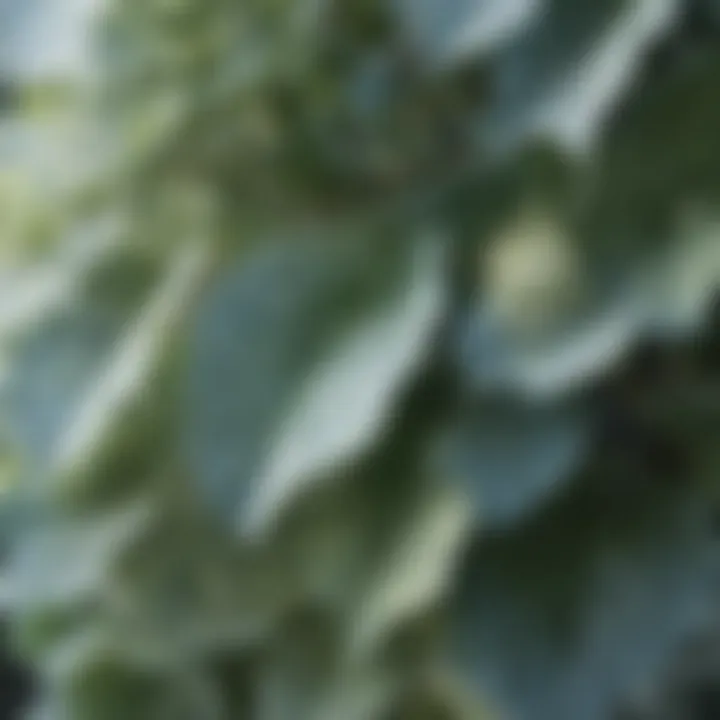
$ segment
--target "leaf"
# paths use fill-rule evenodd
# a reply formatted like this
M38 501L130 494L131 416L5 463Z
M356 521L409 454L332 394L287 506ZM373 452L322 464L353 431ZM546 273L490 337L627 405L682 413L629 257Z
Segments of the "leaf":
M481 309L469 317L460 339L460 362L470 385L476 389L506 392L531 401L558 399L573 393L590 383L618 364L648 331L652 310L645 287L641 286L625 291L593 311L565 323L560 328L531 339L515 337L493 317Z
M117 246L120 226L116 218L104 218L100 222L86 223L76 230L76 237L47 262L26 268L8 268L3 274L0 301L0 340L8 342L28 333L46 317L77 302L80 289L89 274L103 262L107 261L108 257Z
M266 661L261 665L258 687L257 716L259 720L290 720L295 717L304 720L313 720L318 703L332 680L336 663L336 627L329 617L302 613L299 618L294 616L281 630L275 642L271 643Z
M90 519L50 519L29 533L24 533L11 553L1 578L0 601L5 609L17 614L35 611L55 605L66 605L95 596L102 591L114 563L120 555L141 533L151 514L147 505L141 504Z
M164 496L148 530L124 555L122 564L115 567L112 576L107 579L102 609L106 630L122 640L125 647L159 665L178 662L193 662L222 653L243 653L265 640L278 620L297 599L289 568L271 550L245 547L238 548L233 539L211 527L190 503L196 502L194 497L186 498L178 505L178 496L187 493L179 477L170 476L167 491L170 496Z
M524 404L505 398L503 402L479 401L458 417L445 433L436 460L438 473L459 482L475 510L475 514L485 531L503 530L521 521L544 505L552 495L562 491L585 461L591 440L590 413L578 405L536 405Z
M349 655L354 661L372 656L390 640L394 630L405 622L414 620L443 600L450 588L456 568L456 560L469 534L471 511L463 496L451 487L441 485L424 490L406 511L407 517L390 542L374 576L357 602L350 618Z
M376 499L367 490L363 476L352 481L323 486L296 504L289 513L277 538L274 552L279 556L300 600L333 613L344 610L355 598L362 581L362 576L373 537L373 520L377 511L373 506Z
M662 259L657 275L657 282L655 286L657 311L654 322L656 334L673 338L697 337L703 329L709 316L713 299L720 289L720 228L716 222L708 219L695 218L681 227L676 241Z
M180 664L162 669L146 666L125 656L122 646L96 626L90 626L86 631L74 636L50 658L45 668L45 679L50 691L47 704L51 707L56 703L76 720L119 720L130 717L140 720L193 720L200 718L211 720L223 720L227 717L213 682L197 669L185 667Z
M720 189L719 165L720 143L715 131L720 121L720 90L716 81L720 65L720 54L715 43L679 57L666 72L656 72L639 86L607 128L594 170L596 178L593 196L582 216L582 233L585 243L598 249L601 257L610 257L621 266L640 261L651 264L657 253L675 241L684 214L709 209L711 217ZM691 114L685 110L689 107L695 108Z
M353 672L349 670L345 676L336 680L328 693L321 699L314 720L334 720L339 717L348 720L372 720L388 710L394 693L393 682L388 671L374 665L369 668L362 668Z
M5 562L10 549L14 547L20 537L33 527L33 523L38 521L39 512L29 494L19 481L22 472L13 468L11 480L13 484L10 488L5 488L0 496L0 562Z
M210 263L211 251L195 243L182 249L170 264L166 277L125 337L109 363L100 373L65 432L61 435L53 451L51 466L60 490L79 487L114 441L119 430L137 419L138 407L147 401L150 385L154 381L167 349L205 277Z
M346 458L366 449L389 417L388 402L399 381L421 358L439 314L440 291L437 258L422 258L422 266L414 270L410 286L394 307L388 307L383 316L363 325L340 345L331 358L314 369L294 411L283 425L279 439L264 475L260 475L258 495L247 516L250 527L265 527L283 503L302 490L302 484L318 473L339 465Z
M8 78L25 83L52 80L74 80L87 77L92 69L92 49L90 37L91 24L101 4L95 0L69 0L60 4L47 0L5 0L0 7L0 77Z
M294 500L321 478L337 472L368 450L390 425L397 395L423 361L442 309L442 264L436 244L414 246L410 252L393 250L392 262L376 249L300 244L265 251L219 285L200 319L192 381L190 441L204 496L246 534L264 534Z
M66 109L61 108L34 116L30 110L0 116L0 168L7 178L15 176L28 183L26 202L31 201L33 212L43 219L47 216L68 220L67 207L74 197L96 184L100 187L107 184L110 164L117 149L117 139L113 136L106 123L77 107L71 106ZM72 217L80 226L84 226L84 218ZM12 209L15 214L26 208L16 206ZM12 192L13 188L6 185L3 190Z
M677 18L680 5L676 0L642 0L635 2L608 0L581 7L571 0L551 0L547 9L519 39L500 52L495 60L496 85L488 113L481 124L485 145L494 151L515 149L526 141L549 138L568 150L585 154L593 150L604 123L617 102L633 81L651 44L667 30Z
M31 706L26 711L26 717L30 720L69 720L66 713L48 698L35 698Z
M656 259L637 252L622 258L583 246L586 237L577 232L568 232L567 221L542 205L526 204L511 222L491 232L480 244L481 275L465 317L458 318L458 363L471 389L513 394L526 401L549 400L575 393L605 374L626 357L636 343L654 332L658 310L658 277L665 270ZM538 180L544 176L546 165L540 165Z
M397 691L397 679L391 669L381 662L344 664L340 652L340 639L336 626L326 618L312 614L296 618L283 629L276 642L270 646L270 653L261 667L256 718L260 720L353 720L372 720L386 713Z
M28 283L21 283L21 293L10 292L6 322L6 368L0 387L0 405L11 441L16 444L23 463L23 475L34 480L46 478L54 447L77 411L96 374L112 352L118 336L145 290L146 273L130 278L131 293L116 293L114 287L128 279L128 268L114 252L106 253L99 249L104 246L102 237L91 230L74 251L59 254L56 265L49 264L38 273L29 270ZM104 282L100 292L95 292L91 286L108 263L113 269L113 283Z
M599 477L599 486L571 498L521 529L480 543L468 563L452 614L455 660L465 677L481 692L487 692L508 715L523 720L600 720L611 716L621 702L653 680L685 639L707 619L713 608L713 585L717 569L716 548L705 499L658 487L653 496L630 485L620 498L601 487L614 479ZM632 477L619 481L632 484Z
M104 307L93 307L78 316L73 314L45 323L43 329L26 343L10 368L3 390L3 404L8 415L11 432L30 464L29 473L31 477L47 469L52 447L70 419L99 364L111 348L114 337L113 317Z
M483 279L482 294L459 325L458 351L460 368L472 390L508 393L529 401L558 399L578 392L617 367L643 341L673 341L699 334L706 321L714 294L720 285L720 270L712 211L702 211L701 207L679 215L669 236L674 242L637 243L618 248L584 248L579 258L554 260L549 257L555 250L544 235L554 238L561 231L552 224L547 229L535 218L512 229L498 246L509 245L509 252L498 260ZM581 246L586 238L579 234L572 242ZM634 237L631 222L625 239Z
M526 29L528 24L545 8L546 0L395 0L396 11L400 25L416 46L421 60L441 68L484 55L507 43Z

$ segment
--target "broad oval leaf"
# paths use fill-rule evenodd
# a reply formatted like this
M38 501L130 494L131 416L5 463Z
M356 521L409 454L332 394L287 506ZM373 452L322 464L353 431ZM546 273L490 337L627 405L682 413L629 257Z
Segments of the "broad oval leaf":
M443 307L443 265L439 245L422 243L385 254L370 244L362 249L337 242L336 246L300 243L265 250L220 284L200 317L192 382L190 443L204 496L243 532L263 534L287 506L319 477L334 473L368 450L391 422L398 391L424 360Z
M458 417L446 432L436 458L439 474L459 482L474 508L475 515L486 532L504 529L520 521L546 503L551 496L565 488L586 458L592 435L591 416L587 409L577 405L524 404L504 397L503 401L480 400Z
M481 542L470 561L453 611L455 659L466 678L517 720L605 720L628 698L656 679L680 644L710 618L717 572L717 548L704 500L659 490L654 497L642 492L630 492L609 502L604 491L573 497L518 531Z

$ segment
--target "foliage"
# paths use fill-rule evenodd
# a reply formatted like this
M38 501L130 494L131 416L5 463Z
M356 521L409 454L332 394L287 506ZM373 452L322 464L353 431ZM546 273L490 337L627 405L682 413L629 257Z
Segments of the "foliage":
M50 3L6 2L10 43L0 56L0 74L18 96L3 116L0 202L14 211L2 217L3 277L1 322L5 557L0 595L19 651L37 672L42 690L30 717L45 720L239 720L407 720L442 719L604 720L655 691L682 646L716 617L719 322L712 303L720 280L720 44L720 13L712 0L304 0L117 0L70 13L93 14L98 76L31 54L21 39L47 37Z

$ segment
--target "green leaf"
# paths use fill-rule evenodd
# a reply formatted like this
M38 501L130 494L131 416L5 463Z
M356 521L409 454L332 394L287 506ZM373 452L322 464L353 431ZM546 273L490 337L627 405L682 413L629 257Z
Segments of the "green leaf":
M55 652L45 667L45 677L49 692L48 707L55 705L70 717L79 720L119 720L130 717L146 720L195 720L199 718L210 720L231 720L225 711L214 683L198 669L181 665L163 669L153 668L125 655L122 645L96 627L89 627L85 632L74 636Z
M53 264L31 269L21 285L22 292L13 296L5 317L7 367L0 388L0 403L11 441L16 443L24 465L23 474L32 479L46 479L54 450L61 436L75 416L101 367L111 356L119 334L146 289L148 268L136 263L126 263L114 252L101 252L100 247L108 248L102 237L90 231L82 244L73 251L60 253ZM113 268L112 282L103 281L99 293L92 287L108 264ZM122 289L127 280L130 292Z
M712 214L720 190L720 144L716 131L720 118L720 89L716 81L720 67L720 54L713 43L681 57L664 72L656 72L639 86L607 128L594 169L595 178L593 192L582 218L582 240L597 252L598 262L609 258L622 268L634 263L652 263L658 250L673 243L682 227L677 225L687 211ZM695 108L692 113L685 111L689 107Z
M151 511L145 503L88 519L48 519L44 524L19 538L9 557L1 577L0 601L5 608L17 614L32 612L56 605L64 606L96 596L103 591L114 564L131 543L136 540L148 521Z
M698 335L705 325L715 291L720 287L720 271L714 211L701 205L687 209L675 219L664 241L631 243L633 218L628 217L627 246L581 247L587 238L578 234L573 242L581 246L580 261L561 268L568 278L543 287L543 261L552 268L552 260L542 260L552 249L541 246L543 227L536 222L521 226L521 252L511 253L495 274L509 276L501 282L491 271L482 286L482 295L459 324L458 351L460 367L471 390L507 393L534 401L558 399L576 393L617 368L639 343L646 341L675 341ZM551 226L552 234L561 231Z
M676 242L663 255L656 274L656 281L653 287L656 299L654 304L656 308L654 323L657 335L678 339L698 337L705 328L715 295L720 289L720 227L716 219L696 217L681 225Z
M373 539L373 522L377 513L376 498L367 490L364 476L361 472L359 477L321 487L301 500L290 510L274 543L274 553L280 558L289 582L288 592L296 593L300 602L323 608L332 613L343 612L354 600L363 584L363 577Z
M439 474L459 482L473 507L482 527L487 531L504 529L520 521L544 505L555 494L562 491L573 478L585 460L590 445L592 429L588 410L577 405L530 405L504 398L503 401L480 400L458 417L445 432L436 460Z
M563 324L561 328L534 338L515 337L493 317L481 310L471 315L460 338L460 361L470 385L476 389L509 392L529 401L550 400L566 396L586 386L610 370L626 357L639 339L647 332L651 313L645 288L631 288L585 315Z
M5 490L0 497L0 561L4 561L10 548L16 543L18 538L32 526L32 522L37 518L34 505L22 488L17 486L17 478L13 477L16 486Z
M153 383L157 383L158 373L167 358L167 350L172 343L206 277L212 258L212 251L207 247L195 242L183 247L171 261L163 279L138 317L123 337L106 367L102 368L75 415L53 449L51 468L57 480L57 489L63 491L79 488L118 439L119 434L128 430L134 437L139 431L131 425L141 416L140 409L147 405Z
M312 720L319 701L331 681L336 663L336 627L328 617L312 614L293 617L270 646L267 660L261 667L258 689L258 706L257 717L261 720L290 720L295 717L304 720Z
M463 496L453 488L442 484L425 489L409 505L396 533L390 540L376 571L367 583L367 587L356 602L349 620L349 656L354 660L375 656L389 643L394 631L405 623L416 620L445 600L453 581L456 569L456 561L469 535L471 511Z
M102 308L93 308L79 317L65 317L46 324L42 333L35 336L26 345L13 365L3 391L3 402L10 419L9 424L14 438L18 443L27 461L30 477L47 469L52 449L78 405L84 392L90 384L90 379L110 348L114 335L112 326Z
M91 22L100 5L92 0L70 0L64 3L56 3L51 0L6 0L0 7L0 76L23 82L70 80L87 77L92 68L92 48L90 36Z
M184 661L191 662L223 652L242 652L265 640L279 618L296 599L290 569L270 550L236 546L232 539L209 526L206 519L189 507L177 507L177 498L166 497L152 525L123 557L123 561L106 581L103 608L103 618L108 628L130 648L139 648L159 664ZM178 495L185 494L180 478L173 477L167 491Z
M396 689L390 672L378 663L353 668L335 678L333 684L320 701L315 716L315 720L333 720L340 717L346 720L372 720L383 715L389 708Z
M567 500L525 527L480 543L468 563L465 576L452 612L455 658L464 675L481 691L487 691L500 708L520 720L605 720L624 700L654 680L684 640L708 618L713 606L713 582L717 568L716 547L705 499L658 487L652 495L632 486L633 477L620 478L624 493L606 486L619 479L599 476L595 487Z
M0 340L7 343L26 335L45 319L53 316L77 303L83 285L89 275L103 263L117 246L120 226L116 219L106 217L98 222L87 222L77 227L73 238L46 261L25 266L3 268L0 301Z
M398 394L427 356L430 341L443 307L443 266L438 245L394 246L384 255L373 242L358 248L335 238L335 245L297 243L265 251L219 285L200 320L192 379L191 442L203 494L244 532L264 533L296 497L305 493L317 480L332 475L368 451L391 423Z
M335 627L320 617L311 615L302 617L289 624L278 637L278 642L272 645L267 661L262 664L258 689L257 720L334 720L339 717L345 720L371 720L385 715L397 691L397 680L390 669L381 662L345 664L339 652L340 638Z
M93 185L101 186L107 184L109 174L108 167L112 152L117 152L117 142L105 123L68 101L67 106L51 107L43 112L29 108L15 114L0 116L0 170L2 174L3 234L7 233L7 220L23 213L32 213L25 224L33 228L32 221L53 222L54 235L46 240L47 245L55 245L66 229L57 220L68 221L68 206L75 196ZM3 237L3 244L12 240L21 246L23 242L37 244L30 232L27 237ZM72 230L85 227L86 218L73 218Z
M517 35L526 30L528 24L542 11L547 3L542 0L394 0L400 26L416 47L420 61L440 67L445 67L469 59L476 59L509 42Z
M514 148L528 139L549 139L572 151L586 153L593 149L604 122L635 78L652 43L673 25L680 5L676 0L643 0L636 2L605 0L581 7L571 0L552 0L537 20L519 39L500 52L494 62L495 90L482 126L483 140L492 151Z

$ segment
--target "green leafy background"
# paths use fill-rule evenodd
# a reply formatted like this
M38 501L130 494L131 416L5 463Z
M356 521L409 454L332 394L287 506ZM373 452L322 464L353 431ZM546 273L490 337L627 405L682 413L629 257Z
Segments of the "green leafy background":
M716 717L697 683L718 687L717 647L720 394L717 294L720 283L720 11L713 0L247 0L124 0L56 2L3 0L0 4L0 401L2 552L0 599L15 655L37 680L26 717L36 720L593 720Z

